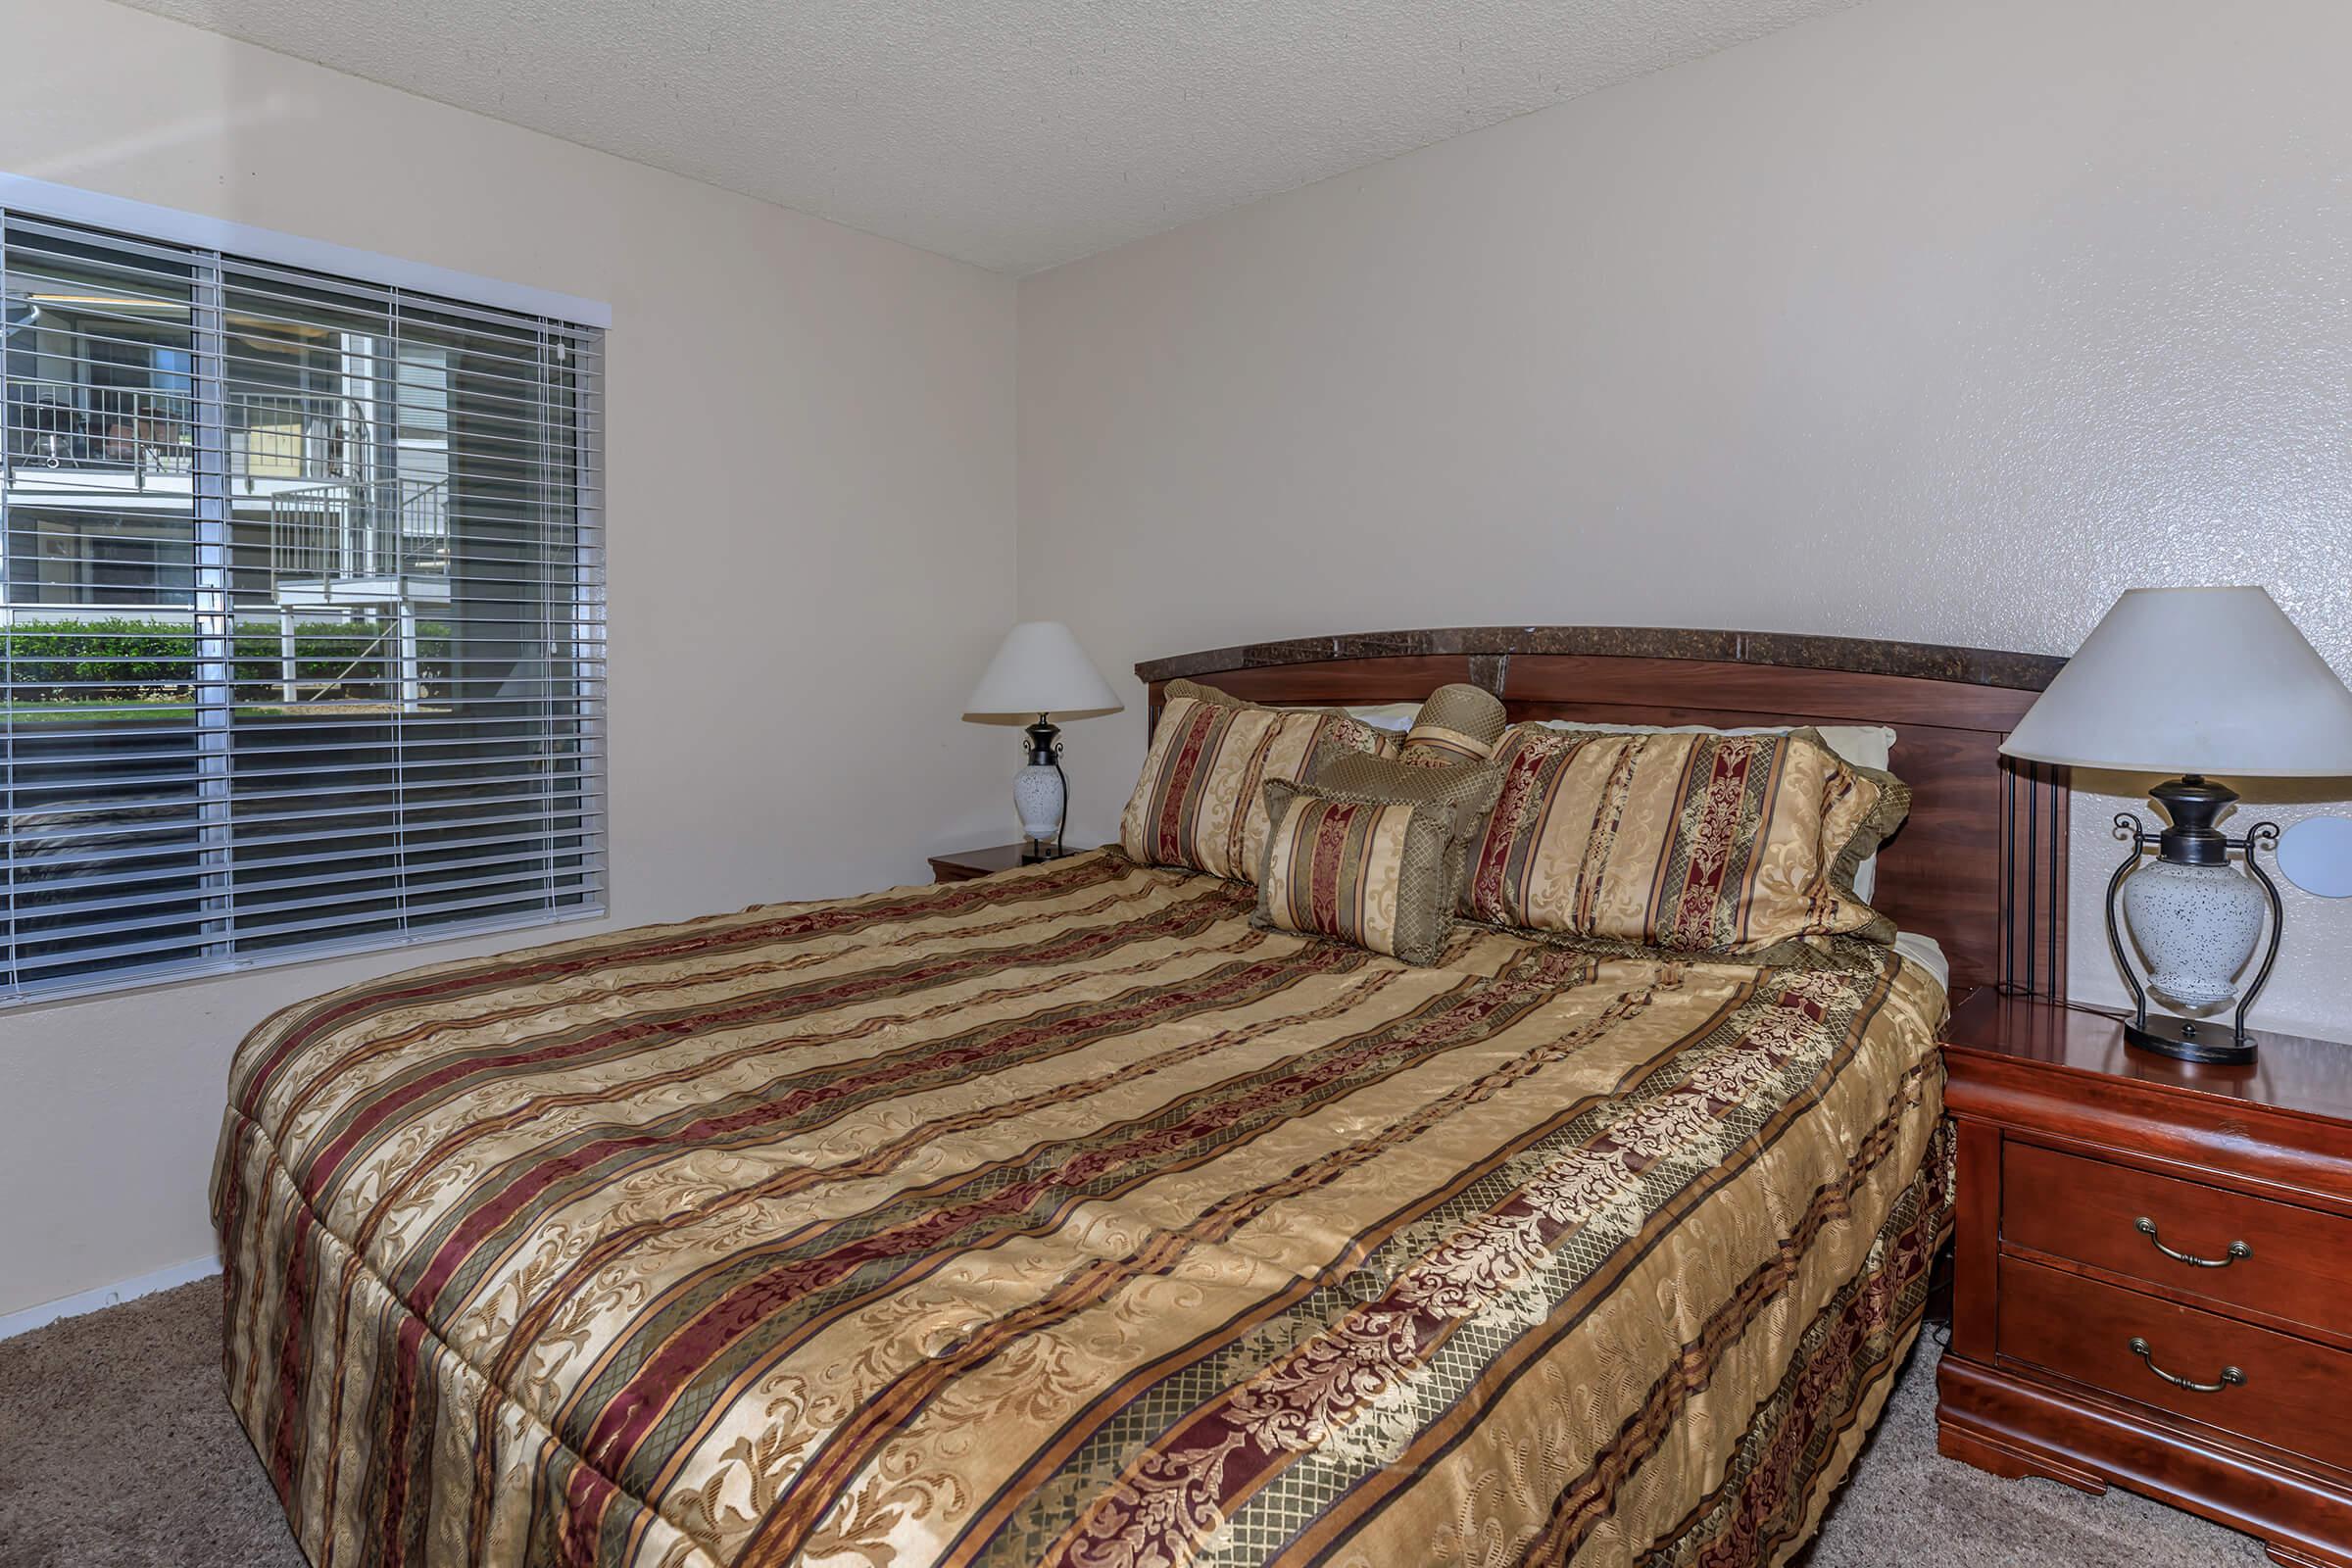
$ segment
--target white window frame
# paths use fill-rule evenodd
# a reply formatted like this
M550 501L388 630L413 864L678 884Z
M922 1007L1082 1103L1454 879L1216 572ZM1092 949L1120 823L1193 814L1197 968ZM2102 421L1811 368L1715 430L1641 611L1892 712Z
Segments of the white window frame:
M417 290L495 309L561 319L576 325L610 329L612 309L602 302L475 275L423 263L397 259L354 248L0 172L0 207L54 220L119 230L136 236L390 286Z

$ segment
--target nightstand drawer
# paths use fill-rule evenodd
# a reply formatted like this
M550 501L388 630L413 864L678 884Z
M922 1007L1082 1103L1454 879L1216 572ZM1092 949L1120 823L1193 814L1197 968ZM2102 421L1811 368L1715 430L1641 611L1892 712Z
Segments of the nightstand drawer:
M2330 1332L2352 1333L2352 1219L2009 1141L2002 1152L2002 1241L2235 1306L2249 1308ZM2206 1261L2211 1267L2172 1256L2160 1248Z
M2000 1265L1998 1353L2089 1386L2340 1467L2352 1466L2352 1356L2295 1338L2021 1259L2004 1258ZM2204 1387L2184 1388L2158 1373ZM2232 1368L2243 1381L2226 1378Z

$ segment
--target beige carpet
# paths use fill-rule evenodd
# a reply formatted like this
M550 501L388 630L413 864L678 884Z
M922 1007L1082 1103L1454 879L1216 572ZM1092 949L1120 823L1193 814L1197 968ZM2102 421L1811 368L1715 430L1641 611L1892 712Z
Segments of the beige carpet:
M203 1282L0 1343L0 1568L303 1568L261 1466L224 1405L218 1377L219 1284ZM2005 1483L1936 1455L1934 1442L1934 1346L1924 1342L1893 1393L1886 1417L1806 1560L1806 1568L2132 1568L2154 1564L2240 1567L2262 1555L2253 1542L2181 1513L2117 1493L2097 1500L2046 1482Z

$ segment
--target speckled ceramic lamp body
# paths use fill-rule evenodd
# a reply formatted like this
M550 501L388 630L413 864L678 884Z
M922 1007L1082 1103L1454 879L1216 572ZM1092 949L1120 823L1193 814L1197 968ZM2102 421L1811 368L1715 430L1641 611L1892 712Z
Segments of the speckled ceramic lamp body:
M1032 862L1057 856L1062 828L1066 818L1067 785L1059 763L1060 750L1057 727L1043 715L1025 730L1028 763L1015 777L1014 801L1026 843L1023 859Z
M1059 833L1066 797L1065 781L1057 765L1032 762L1015 774L1014 799L1017 814L1024 836L1031 841L1045 843L1054 840Z
M2235 979L2251 958L2262 932L2268 900L2237 865L2183 865L2159 859L2142 865L2125 882L2121 903L2131 934L2148 963L2148 986L2157 996L2179 1006L2201 1009L2235 1001Z

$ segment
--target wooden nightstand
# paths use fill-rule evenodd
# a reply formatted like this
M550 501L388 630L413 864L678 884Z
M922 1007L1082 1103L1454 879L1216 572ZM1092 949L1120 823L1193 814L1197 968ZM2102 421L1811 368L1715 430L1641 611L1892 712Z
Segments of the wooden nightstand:
M2093 1493L2118 1484L2257 1535L2278 1563L2352 1568L2352 1047L2265 1033L2255 1064L2222 1068L2174 1060L2128 1048L2113 1015L1984 990L1955 1009L1944 1052L1959 1147L1957 1266L1952 1340L1939 1371L1940 1450L2001 1476L2047 1476Z
M1022 846L1018 843L949 853L929 858L935 883L949 883L968 880L1021 866ZM1067 846L1062 852L1063 856L1085 853L1089 846Z

